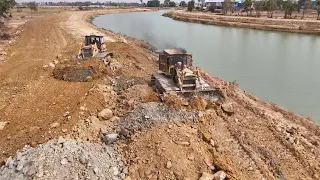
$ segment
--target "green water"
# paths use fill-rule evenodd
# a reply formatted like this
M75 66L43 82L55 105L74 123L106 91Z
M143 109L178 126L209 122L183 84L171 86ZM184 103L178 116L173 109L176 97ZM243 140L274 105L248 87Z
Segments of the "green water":
M129 36L144 40L148 42L159 49L179 47L180 48L185 48L188 52L193 54L194 64L201 67L213 76L217 76L230 81L236 80L240 87L247 92L267 101L278 104L289 110L307 117L311 117L319 123L320 121L320 70L320 49L320 36L255 30L196 24L176 21L166 17L162 17L163 11L157 12L143 12L103 15L95 18L93 23L99 27L109 29L115 32L125 34Z

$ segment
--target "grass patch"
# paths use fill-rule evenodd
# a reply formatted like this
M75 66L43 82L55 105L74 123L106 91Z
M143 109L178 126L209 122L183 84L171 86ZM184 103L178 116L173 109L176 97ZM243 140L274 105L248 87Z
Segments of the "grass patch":
M231 85L239 86L239 82L238 84L236 80L233 81L229 83L233 84Z
M43 8L39 7L38 11L32 11L32 14L50 13L59 13L68 11L69 10L59 9L47 8ZM11 8L10 13L14 14L25 13L31 14L31 10L29 8L25 8L21 9L23 11L18 12L16 8L13 9L12 10Z

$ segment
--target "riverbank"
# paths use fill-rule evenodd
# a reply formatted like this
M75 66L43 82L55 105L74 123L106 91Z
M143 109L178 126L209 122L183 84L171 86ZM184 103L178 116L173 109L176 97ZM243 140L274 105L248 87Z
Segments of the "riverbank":
M0 133L0 143L1 159L7 158L27 144L38 148L17 153L15 158L8 160L6 165L0 169L0 173L21 173L24 177L77 178L82 179L90 177L94 178L114 176L118 178L143 179L197 179L207 174L226 172L228 179L318 179L320 174L320 126L311 120L287 111L280 107L265 102L243 91L236 86L224 80L202 72L202 76L213 86L221 90L226 98L225 104L231 105L233 114L229 115L221 109L221 104L210 104L198 97L194 97L189 108L193 109L193 112L186 111L179 98L174 96L165 103L161 103L149 85L151 74L157 71L156 57L147 49L136 45L133 38L128 40L116 33L110 34L91 25L88 19L93 12L67 12L37 19L27 23L16 43L8 49L8 56L5 63L0 68L0 103L1 122L6 122ZM85 82L75 82L56 79L51 75L57 70L84 63L70 58L78 49L78 43L83 41L83 36L92 32L105 35L107 49L115 53L113 61L121 70L119 74L108 73L108 67L100 66L102 75ZM111 141L113 136L104 136L109 133L116 133L120 136L115 146L111 144L103 145L102 140ZM99 161L99 152L104 148L110 157L109 161ZM47 157L54 162L48 166L40 166L38 162ZM51 153L52 148L64 153L63 148L71 148L68 154ZM77 152L83 147L90 147L89 153L95 155L88 157L88 152ZM109 170L100 169L92 162L99 162ZM63 172L67 169L83 169L84 172ZM31 162L30 157L36 156L31 152L37 152L36 162ZM72 141L86 141L95 145L77 143ZM54 169L65 173L50 173ZM71 75L79 72L71 69ZM88 64L94 69L96 63ZM116 10L110 10L103 13L112 13ZM71 143L63 139L72 139ZM60 139L55 141L49 139ZM42 37L46 37L45 42ZM169 105L174 105L175 109Z
M163 16L172 18L172 19L180 21L213 25L233 27L245 28L265 30L276 31L298 33L313 34L320 35L320 21L314 20L308 20L286 19L273 19L262 17L258 18L254 17L236 16L227 16L215 14L200 12L189 12L182 10L177 10L162 14Z

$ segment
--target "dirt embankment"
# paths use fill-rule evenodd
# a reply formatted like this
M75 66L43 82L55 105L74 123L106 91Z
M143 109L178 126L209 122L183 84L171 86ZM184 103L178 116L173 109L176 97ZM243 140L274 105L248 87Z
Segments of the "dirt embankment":
M315 34L320 34L320 21L312 20L282 19L274 19L262 17L260 18L253 17L235 16L227 16L215 14L208 13L194 12L188 12L180 10L176 10L178 11L173 11L163 14L163 16L172 18L172 19L181 21L213 25L245 28L267 30L278 31L298 33Z
M198 179L205 175L217 173L223 177L225 171L227 179L320 179L320 127L311 120L289 112L280 107L264 102L221 79L202 72L202 76L214 87L219 88L226 98L225 104L230 104L233 114L225 113L219 103L211 104L200 98L194 98L195 107L188 110L176 96L169 102L162 103L149 86L151 74L157 71L156 57L149 50L137 45L138 41L131 39L124 40L120 35L93 27L87 20L88 14L97 12L81 12L71 13L67 12L32 20L26 24L15 44L9 47L5 61L0 67L0 122L7 122L0 131L0 160L7 158L26 145L35 146L44 142L47 143L18 152L14 158L7 160L0 170L3 177L23 177L20 179L50 177L63 177L57 171L73 171L62 173L67 177L74 176L80 179L90 178L95 179L99 176L132 179ZM79 62L70 58L78 49L78 43L82 41L84 35L93 32L107 36L110 41L106 43L107 49L115 53L113 61L121 67L120 74L109 73L109 69L96 62L88 63ZM80 82L68 81L73 79L54 78L53 73L68 75L76 66L77 72L82 66L86 68L90 67L97 68L101 73L88 81ZM101 138L108 143L117 139L117 135L109 133L118 133L119 139L116 143L116 151L109 145L101 145ZM47 155L50 161L39 162ZM111 159L100 162L99 158L107 159L108 153ZM72 141L62 139L50 141L60 136ZM104 13L120 12L118 10L109 10ZM88 141L95 144L80 143L80 141ZM64 67L67 72L59 71ZM95 160L100 163L88 163ZM95 166L104 166L103 170ZM49 153L55 149L55 154Z

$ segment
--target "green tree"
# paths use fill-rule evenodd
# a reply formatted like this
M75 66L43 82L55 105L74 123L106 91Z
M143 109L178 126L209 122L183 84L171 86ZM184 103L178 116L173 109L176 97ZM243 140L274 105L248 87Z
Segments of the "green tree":
M267 11L267 17L269 18L273 18L273 13L277 6L277 2L276 1L278 0L266 0L262 2L262 9L263 11Z
M260 11L264 10L263 9L263 3L265 2L261 1L255 1L253 2L253 6L254 8L256 13L256 17L260 17Z
M174 1L170 1L169 3L169 7L176 7L176 3Z
M248 17L250 15L248 14L250 10L250 14L252 17L252 0L245 0L242 2L243 6L243 7L247 14Z
M227 13L230 9L232 5L231 2L231 0L224 0L223 5L223 14L227 14Z
M215 3L211 4L208 8L208 12L209 11L213 13L216 11L214 10L218 8L217 7Z
M192 11L194 8L194 1L192 0L188 2L188 11Z
M158 0L150 0L147 2L147 6L150 7L160 7L160 1Z
M169 6L170 0L164 0L164 6Z
M0 0L0 17L8 18L10 14L9 11L16 3L15 0Z
M290 18L290 19L292 18L292 14L294 10L297 10L298 12L300 11L300 7L298 3L294 0L285 0L287 1L283 1L283 3L282 7L285 13L284 17L285 19Z
M318 0L316 1L317 9L317 16L318 14L317 19L318 21L320 18L320 0Z
M35 2L29 2L27 5L27 6L31 11L32 14L32 11L38 11L38 4Z
M181 7L186 7L187 5L185 1L181 1L179 5Z
M302 15L301 19L304 19L304 16L307 11L308 8L310 8L311 2L311 0L299 0L298 3L299 7L302 7L303 11L302 10Z

